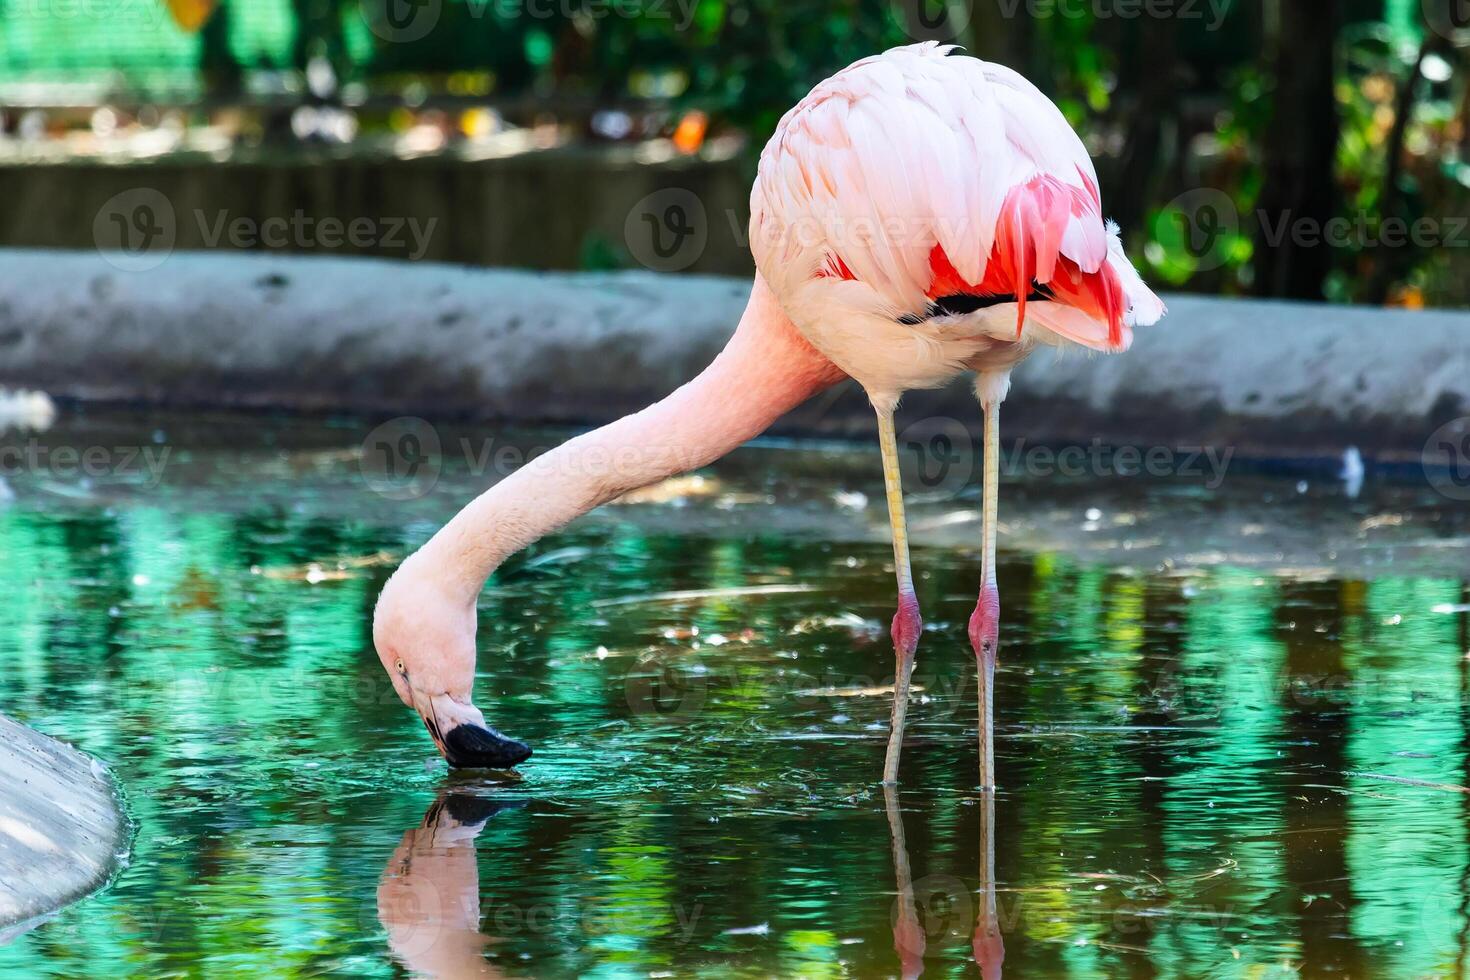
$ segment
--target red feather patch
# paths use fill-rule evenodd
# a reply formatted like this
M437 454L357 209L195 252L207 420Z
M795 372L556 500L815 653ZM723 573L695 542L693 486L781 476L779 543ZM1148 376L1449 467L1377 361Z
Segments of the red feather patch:
M934 246L929 260L933 277L927 294L932 298L958 294L985 296L1015 295L1018 306L1017 337L1021 337L1027 299L1035 284L1045 287L1052 297L1108 324L1108 343L1116 349L1122 346L1122 318L1126 310L1122 284L1112 265L1104 260L1096 272L1087 273L1059 250L1068 223L1074 216L1098 221L1095 190L1076 188L1044 174L1012 190L1002 207L994 244L981 282L964 282L940 244Z

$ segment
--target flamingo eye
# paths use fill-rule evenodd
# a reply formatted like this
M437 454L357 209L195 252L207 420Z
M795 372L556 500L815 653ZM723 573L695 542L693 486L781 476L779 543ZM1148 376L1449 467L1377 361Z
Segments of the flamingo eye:
M399 657L395 663L395 667L400 674L406 675L407 673L403 660Z

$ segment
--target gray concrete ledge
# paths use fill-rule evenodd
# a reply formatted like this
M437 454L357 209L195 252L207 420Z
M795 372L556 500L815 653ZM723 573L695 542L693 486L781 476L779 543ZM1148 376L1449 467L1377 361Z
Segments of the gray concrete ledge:
M104 885L118 865L126 843L127 827L110 777L100 764L78 751L0 715L0 944L28 928L38 919Z
M124 271L94 252L0 251L0 384L43 388L60 397L180 406L275 407L384 416L403 413L575 424L599 422L641 407L695 374L723 344L742 310L748 286L734 279L637 273L548 274L358 259L176 253L148 271ZM1019 369L1003 422L1007 436L1047 441L1230 446L1240 455L1334 455L1355 444L1371 457L1417 459L1434 429L1470 414L1470 314L1171 296L1171 317L1139 333L1133 351L1117 358L1043 351ZM861 394L848 387L794 412L781 426L786 432L868 435L873 421ZM910 395L904 414L952 416L978 428L979 415L967 386Z

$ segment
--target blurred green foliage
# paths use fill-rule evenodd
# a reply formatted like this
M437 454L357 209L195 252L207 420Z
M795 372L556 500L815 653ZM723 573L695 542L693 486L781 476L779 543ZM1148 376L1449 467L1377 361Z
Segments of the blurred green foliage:
M954 39L979 56L1009 63L1039 83L1083 134L1098 163L1107 202L1152 276L1171 287L1220 292L1260 292L1409 304L1470 302L1462 267L1470 235L1454 236L1470 184L1460 37L1426 23L1448 0L1282 0L1275 4L1162 2L1169 16L1127 16L1134 0L94 0L92 16L76 17L71 0L0 0L0 99L60 86L72 101L127 93L165 100L305 95L308 64L330 65L334 92L421 105L452 96L517 106L522 117L584 118L598 106L664 105L652 126L671 127L685 108L708 112L715 132L740 130L759 147L781 116L817 80L862 56L920 38ZM1292 262L1292 236L1337 217L1351 230L1331 244L1330 268L1289 269L1280 281L1262 279L1262 263ZM1283 85L1285 69L1323 61L1330 46L1332 105L1301 103L1304 86ZM1301 161L1293 130L1315 130L1338 146L1335 160ZM1435 227L1407 245L1384 245L1385 220L1411 227L1425 219ZM1310 1L1317 34L1284 34L1285 17ZM180 27L178 9L201 4L214 13L197 33ZM1192 211L1202 189L1229 198L1229 215ZM1286 245L1262 256L1263 218L1286 229ZM1274 139L1272 119L1295 121Z

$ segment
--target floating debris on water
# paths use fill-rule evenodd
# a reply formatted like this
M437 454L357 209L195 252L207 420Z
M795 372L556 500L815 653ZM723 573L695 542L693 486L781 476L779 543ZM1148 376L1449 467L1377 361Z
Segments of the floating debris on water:
M395 558L384 551L370 555L333 559L299 565L262 567L257 565L251 567L251 573L268 579L284 581L302 581L311 584L332 581L341 581L355 578L360 570L393 564Z
M894 689L893 684L862 687L858 686L840 687L826 687L802 689L795 692L798 696L809 697L827 697L836 698L892 696ZM925 690L922 686L916 683L911 685L911 692L920 693Z
M875 638L884 632L884 626L876 620L868 619L851 612L845 611L835 615L812 616L797 623L789 630L795 634L805 634L821 629L843 629L855 636Z
M910 526L915 531L930 531L961 524L979 523L983 518L981 512L974 510L956 510L938 516L911 521Z
M592 549L578 546L557 549L537 556L520 565L521 570L529 570L551 565L561 565L579 561L592 555Z
M1349 446L1343 455L1339 477L1344 483L1344 490L1349 499L1355 499L1360 495L1365 475L1365 468L1361 454L1356 446Z
M659 483L627 493L610 502L614 505L664 504L680 502L692 498L713 496L720 492L721 485L717 479L699 475L687 475L667 479Z
M753 596L791 594L817 591L816 587L807 585L769 585L720 589L683 590L609 599L594 600L590 605L595 608L653 603L675 602Z
M741 935L752 935L765 936L770 932L769 924L764 922L758 925L728 929L723 932L724 935L738 936Z
M57 413L54 402L46 393L38 391L0 389L0 434L12 428L22 431L46 431L54 423Z
M1344 776L1377 780L1409 786L1463 794L1470 794L1470 788L1455 784L1443 783L1419 779L1358 771L1345 771Z

